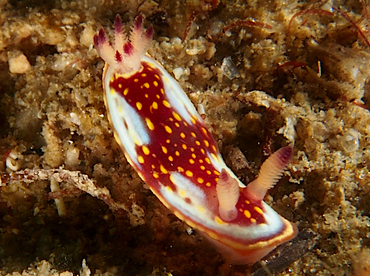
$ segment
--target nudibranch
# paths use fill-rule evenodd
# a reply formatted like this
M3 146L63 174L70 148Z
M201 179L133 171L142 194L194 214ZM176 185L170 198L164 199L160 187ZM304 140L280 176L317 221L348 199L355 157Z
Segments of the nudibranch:
M258 177L245 187L224 163L216 143L202 119L178 83L160 64L146 53L152 41L153 27L151 26L145 30L143 26L143 16L139 15L135 20L128 37L119 15L115 21L115 35L114 44L110 43L103 29L94 37L94 44L100 56L106 62L103 74L103 85L105 93L105 102L115 137L129 162L163 204L179 218L211 240L227 258L230 264L246 264L258 261L278 245L293 238L297 233L296 226L279 215L263 201L266 192L277 183L292 155L292 146L283 147L270 156L262 165Z

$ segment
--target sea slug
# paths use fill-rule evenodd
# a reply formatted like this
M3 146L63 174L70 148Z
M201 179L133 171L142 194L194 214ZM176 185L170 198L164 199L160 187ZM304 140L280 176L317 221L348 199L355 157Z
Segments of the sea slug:
M261 167L259 176L246 187L225 164L214 140L202 119L178 83L158 62L145 53L152 42L153 26L145 30L143 26L143 16L139 15L135 20L129 36L125 33L123 23L118 15L115 21L115 41L111 44L102 28L94 38L94 44L100 56L106 62L103 75L103 83L108 116L114 130L115 137L125 154L126 158L163 204L178 217L197 230L214 243L230 264L244 264L256 262L280 244L293 238L297 233L297 227L279 215L263 201L266 192L275 185L281 176L285 167L292 157L293 149L289 146L281 148L268 158Z

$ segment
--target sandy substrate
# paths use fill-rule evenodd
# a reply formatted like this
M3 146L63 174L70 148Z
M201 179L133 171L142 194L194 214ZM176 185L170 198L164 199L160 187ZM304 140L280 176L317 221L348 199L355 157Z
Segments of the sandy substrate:
M368 29L370 11L362 1L336 1L309 3L290 1L212 1L138 1L98 0L72 1L0 0L0 170L3 176L0 191L0 275L214 275L266 275L255 267L226 265L217 251L195 231L172 215L148 189L125 159L112 134L104 104L101 78L104 64L93 47L93 36L101 27L110 30L116 14L120 14L125 22L131 22L140 12L146 16L146 26L153 25L155 31L153 46L148 52L176 77L196 107L200 104L205 108L202 113L227 163L243 182L248 183L255 177L261 164L272 152L288 144L294 145L294 157L282 181L270 192L265 201L284 217L296 223L300 231L312 231L311 244L303 239L302 257L292 258L278 275L370 275L370 183L370 158L369 67L370 47ZM271 274L281 270L266 266ZM291 258L294 251L287 250Z

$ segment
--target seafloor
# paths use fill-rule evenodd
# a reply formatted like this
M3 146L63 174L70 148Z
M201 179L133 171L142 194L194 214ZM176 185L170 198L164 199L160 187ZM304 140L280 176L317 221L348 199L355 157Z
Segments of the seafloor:
M370 141L369 84L370 62L369 8L366 1L226 1L208 0L168 1L82 0L72 1L0 0L0 166L2 182L0 186L0 275L150 275L370 275ZM126 160L113 137L104 105L101 78L104 63L93 46L93 36L101 27L110 30L116 14L120 14L125 22L131 22L141 12L146 18L146 26L152 24L155 30L153 46L149 51L169 72L173 72L192 101L200 110L227 163L243 182L247 183L255 177L262 161L274 151L287 144L294 145L294 156L282 181L270 192L265 201L284 217L296 223L302 234L288 248L253 267L228 265L207 241L168 211L150 191Z

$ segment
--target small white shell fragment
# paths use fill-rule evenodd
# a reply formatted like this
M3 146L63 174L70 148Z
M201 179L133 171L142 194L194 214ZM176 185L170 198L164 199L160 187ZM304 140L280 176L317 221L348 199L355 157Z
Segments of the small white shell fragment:
M221 67L222 72L223 70L224 75L225 75L230 79L232 79L239 76L238 70L237 69L230 56L225 58L224 57Z
M23 155L15 149L12 149L7 158L5 163L7 168L12 171L18 171L21 167L21 166L23 159Z
M215 37L221 33L223 29L223 27L226 25L221 21L214 21L216 22L212 22L208 31L208 35L211 37Z
M178 67L174 69L173 68L173 73L175 78L176 78L178 81L184 72L183 68L179 67Z
M277 133L280 134L284 135L284 136L290 143L294 143L296 135L296 133L295 126L297 122L295 118L287 117L285 119L285 125L278 130Z
M203 104L198 104L197 109L198 113L202 116L205 116L205 109Z
M85 46L88 47L92 46L93 44L93 37L95 33L94 28L93 30L92 26L87 25L82 32L80 38L80 44Z
M188 42L188 49L186 49L186 53L191 56L198 55L200 55L206 52L206 47L204 41L203 41L200 39L193 39Z
M35 216L40 212L40 208L39 207L35 207L34 210L33 215Z
M63 198L56 198L54 199L57 209L59 217L60 216L65 216L66 214L66 209ZM50 188L52 192L55 192L60 191L59 183L55 177L51 177L50 182Z
M9 70L11 73L18 74L23 74L30 70L31 66L26 56L22 53L17 53L19 54L8 54Z
M72 146L66 150L65 155L65 163L67 167L73 167L78 166L79 162L80 162L79 158L80 154L80 150L79 149Z
M91 271L88 266L87 267L86 261L87 260L83 259L82 264L82 270L80 271L80 275L83 276L89 276L91 275Z
M192 235L194 231L193 230L191 227L188 227L186 230L186 231L188 235Z
M75 112L71 112L70 114L71 122L77 125L81 125L81 121L79 117Z
M356 151L359 147L359 134L356 130L352 129L351 129L346 132L343 135L340 139L340 143L344 151L345 150L347 152L352 152Z
M73 55L68 55L64 53L60 54L53 64L51 68L55 71L62 71L64 70L74 62L75 62L75 57L71 56Z

